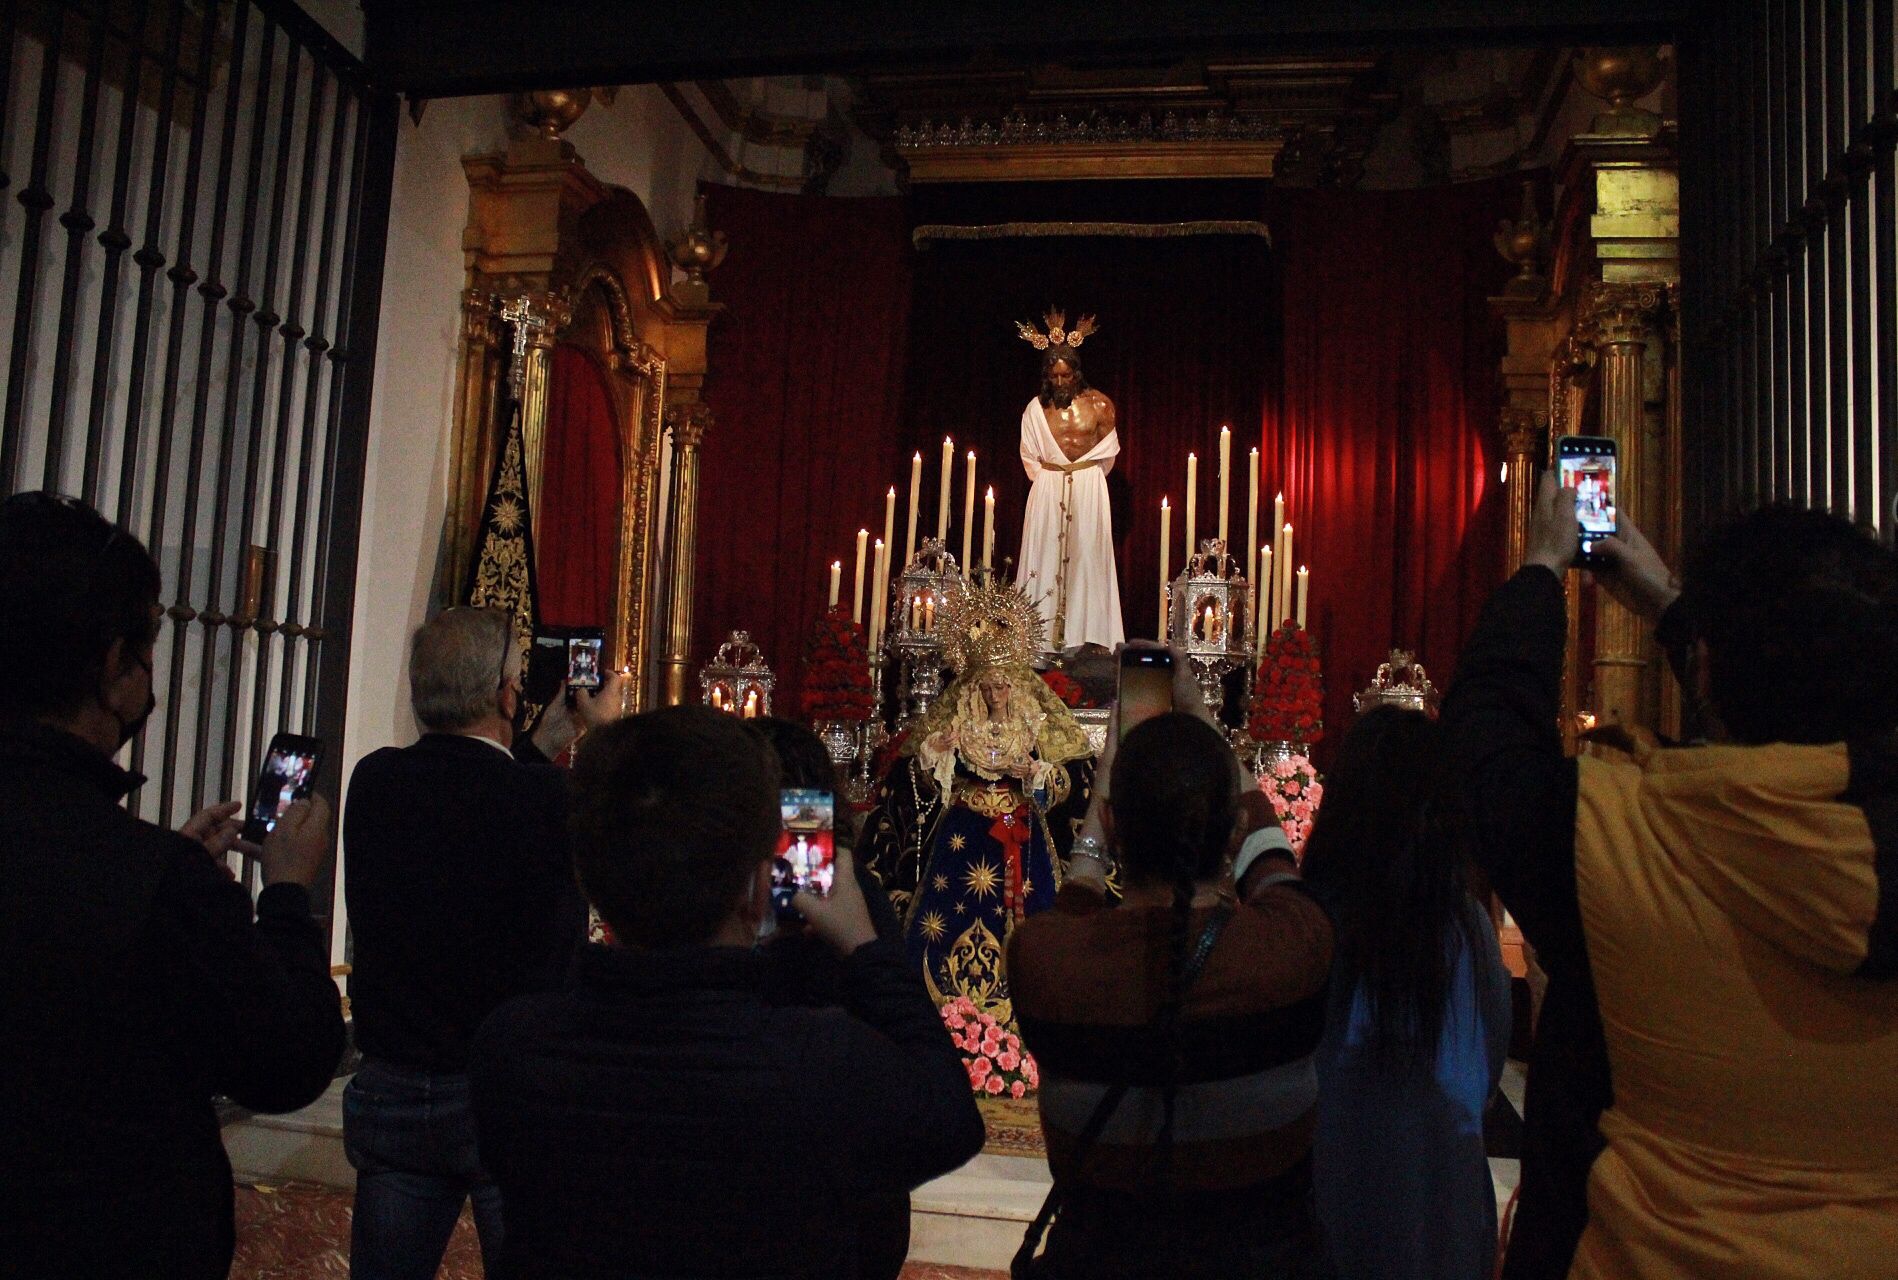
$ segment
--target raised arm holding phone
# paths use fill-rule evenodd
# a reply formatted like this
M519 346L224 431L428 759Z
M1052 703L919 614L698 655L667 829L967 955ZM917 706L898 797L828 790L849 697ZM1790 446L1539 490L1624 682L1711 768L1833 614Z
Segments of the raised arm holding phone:
M1476 858L1550 977L1531 1053L1520 1196L1504 1279L1714 1273L1741 1256L1754 1276L1875 1274L1898 1249L1898 1170L1888 1138L1898 1115L1898 895L1886 884L1898 862L1898 559L1868 535L1832 515L1776 506L1711 529L1677 581L1626 514L1592 547L1594 582L1654 627L1708 743L1667 749L1641 725L1617 725L1578 759L1564 756L1558 721L1566 629L1563 576L1578 563L1593 493L1564 487L1552 473L1537 490L1524 568L1490 599L1442 708L1461 824Z

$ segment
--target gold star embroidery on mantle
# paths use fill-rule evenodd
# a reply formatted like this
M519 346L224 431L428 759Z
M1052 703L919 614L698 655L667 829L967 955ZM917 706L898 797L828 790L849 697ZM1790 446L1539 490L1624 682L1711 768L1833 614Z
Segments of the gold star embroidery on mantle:
M919 922L919 926L926 939L930 942L940 942L946 935L946 921L935 911L926 912Z
M947 877L941 874L936 874L932 879L932 885L935 891L940 892L944 892L948 890L949 884Z
M950 837L949 842L949 848L954 851L963 851L966 847L966 838L960 834L955 834Z
M986 897L994 894L999 883L999 872L993 865L985 860L970 867L964 876L968 889L978 897Z

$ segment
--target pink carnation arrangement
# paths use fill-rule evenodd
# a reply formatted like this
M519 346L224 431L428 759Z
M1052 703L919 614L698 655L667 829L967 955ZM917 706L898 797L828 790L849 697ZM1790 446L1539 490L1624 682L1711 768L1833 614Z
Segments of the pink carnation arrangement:
M1301 857L1323 796L1324 789L1315 768L1307 756L1295 754L1266 762L1259 776L1260 788L1270 801L1295 854Z
M1018 1035L1008 1030L989 1014L982 1011L968 997L958 996L941 1006L941 1015L963 1060L975 1093L1020 1099L1035 1091L1039 1083L1039 1072L1034 1060L1024 1049Z

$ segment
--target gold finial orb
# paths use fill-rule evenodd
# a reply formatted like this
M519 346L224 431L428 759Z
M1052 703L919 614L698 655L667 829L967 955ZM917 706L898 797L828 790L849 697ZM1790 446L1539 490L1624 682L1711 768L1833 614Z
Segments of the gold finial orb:
M516 119L548 140L556 139L585 113L593 98L593 90L589 88L539 90L514 94L510 101L510 110Z
M1650 135L1660 127L1661 119L1657 114L1634 107L1633 103L1653 92L1664 81L1673 60L1665 50L1650 46L1585 47L1576 57L1574 65L1577 78L1588 92L1610 104L1611 111L1596 118L1593 128L1597 134Z

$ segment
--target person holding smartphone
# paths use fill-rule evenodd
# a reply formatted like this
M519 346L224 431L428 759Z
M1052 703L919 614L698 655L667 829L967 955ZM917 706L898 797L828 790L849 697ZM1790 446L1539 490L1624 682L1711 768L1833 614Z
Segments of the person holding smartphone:
M483 1018L511 996L556 987L585 935L588 915L572 876L566 827L568 771L548 763L567 749L580 725L594 731L620 714L620 678L555 699L532 735L515 738L523 697L523 659L512 615L501 610L461 607L444 611L418 629L411 643L409 674L412 708L425 733L413 745L380 749L361 759L353 772L344 816L345 884L354 949L350 991L362 1064L343 1094L345 1151L357 1173L350 1262L357 1278L433 1274L464 1204L471 1200L484 1258L494 1266L503 1233L500 1199L478 1159L468 1099L467 1048Z
M756 944L772 911L772 857L783 831L779 764L765 738L739 719L699 706L674 706L624 720L588 735L576 752L572 821L574 861L584 888L617 942L585 947L564 990L520 997L499 1008L480 1028L469 1063L481 1155L507 1206L504 1274L585 1280L634 1275L833 1278L862 1275L866 1211L960 1165L979 1151L985 1135L959 1055L897 941L879 938L850 851L839 848L830 896L799 891L793 905L842 970L833 1007L776 1000L770 950Z
M1442 707L1442 731L1456 785L1445 792L1474 855L1549 975L1531 1052L1519 1200L1504 1278L1739 1275L1773 1278L1890 1274L1898 1245L1898 833L1898 557L1867 532L1826 513L1771 506L1710 530L1677 579L1626 516L1596 546L1595 584L1648 624L1681 683L1697 743L1668 748L1639 726L1611 725L1578 758L1564 755L1558 726L1567 624L1563 584L1586 536L1570 493L1551 474L1540 482L1524 567L1489 600Z
M329 859L330 813L320 796L292 804L254 855L264 885L254 904L223 863L238 838L238 802L210 806L173 833L133 816L119 802L145 781L113 762L157 707L151 666L160 619L160 571L137 537L73 500L33 491L0 502L0 637L0 967L7 976L0 1017L0 1275L224 1277L234 1246L232 1179L212 1099L220 1094L256 1111L290 1111L314 1101L328 1085L344 1048L344 1027L323 934L311 916L310 895Z
M1023 921L1008 942L1008 967L1023 1040L1041 1067L1039 1107L1055 1189L1019 1255L1016 1273L1057 1278L1317 1276L1319 1259L1311 1185L1311 1127L1317 1092L1313 1059L1322 1027L1333 931L1322 910L1302 888L1288 843L1254 777L1239 762L1206 708L1185 656L1173 651L1170 709L1140 699L1141 721L1124 734L1112 723L1090 809L1054 909ZM1107 889L1110 868L1119 870L1121 902L1112 906ZM1046 1253L1033 1254L1051 1217ZM1164 655L1157 645L1127 646Z

